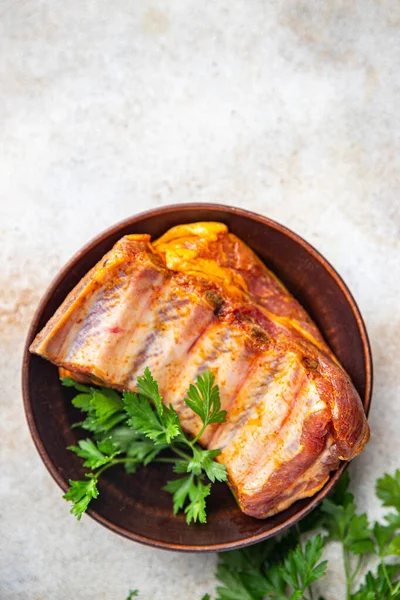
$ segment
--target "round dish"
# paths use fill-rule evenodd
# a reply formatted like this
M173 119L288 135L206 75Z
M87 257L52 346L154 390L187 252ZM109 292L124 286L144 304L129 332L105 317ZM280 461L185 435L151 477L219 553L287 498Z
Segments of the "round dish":
M282 281L310 314L338 358L351 377L368 414L372 388L372 358L366 329L358 308L346 285L334 269L313 247L287 228L265 217L237 208L212 204L186 204L167 206L145 212L120 222L93 239L68 262L47 289L32 320L24 352L22 371L23 397L28 424L37 449L50 474L65 492L68 487L68 479L83 479L81 460L65 448L76 443L80 435L70 427L79 417L69 400L68 389L61 387L56 366L28 352L29 345L69 292L96 262L123 236L130 233L150 233L154 239L176 224L200 221L220 221L252 248ZM106 473L99 483L99 497L88 510L89 515L104 526L132 540L164 549L199 552L228 550L255 543L280 533L310 512L330 491L346 467L344 462L320 492L311 498L297 502L285 511L265 520L254 519L241 513L226 484L215 484L207 505L207 525L187 525L184 515L173 516L170 494L160 490L168 478L165 465L153 464L131 476L116 467Z

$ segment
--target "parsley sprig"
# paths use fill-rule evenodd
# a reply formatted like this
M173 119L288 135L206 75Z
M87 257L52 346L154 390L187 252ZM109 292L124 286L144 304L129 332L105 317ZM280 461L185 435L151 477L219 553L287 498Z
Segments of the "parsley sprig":
M172 463L174 470L180 477L167 482L163 489L172 494L174 515L184 509L187 524L198 521L206 523L206 499L211 490L211 483L227 480L226 467L215 461L221 450L205 450L197 443L206 428L213 423L222 423L225 419L226 411L221 410L219 390L212 372L206 371L197 377L195 385L191 384L184 402L201 418L202 426L195 438L191 439L183 432L178 415L174 408L163 403L157 384L147 367L142 377L137 378L137 392L125 392L121 395L114 390L83 385L70 378L62 379L63 386L74 388L78 393L72 400L73 405L85 414L85 418L73 426L82 428L91 433L93 437L81 440L69 449L84 460L83 466L90 470L82 481L69 481L70 489L63 497L73 503L71 513L80 519L91 501L97 498L99 493L97 485L100 476L108 469L116 465L123 464L127 472L134 473L139 466L145 466L152 462Z
M327 560L322 560L325 546L332 542L341 544L346 582L346 600L400 600L400 562L398 558L400 554L400 469L392 475L386 474L377 481L376 492L384 507L391 509L382 522L377 522L371 526L365 513L358 514L354 496L349 491L350 478L347 471L341 478L330 497L324 500L321 506L281 537L271 539L251 547L220 554L216 575L221 584L217 589L217 600L314 600L313 584L325 576L328 566ZM68 448L84 460L83 466L90 470L82 481L70 481L70 488L64 497L74 503L70 511L80 519L90 503L99 493L97 486L99 478L105 470L122 463L129 474L154 461L172 463L175 473L180 476L166 484L164 489L172 494L174 514L184 509L187 522L206 522L206 501L213 481L227 481L226 467L214 460L221 451L204 449L196 444L208 425L225 421L225 411L221 410L219 391L210 372L203 373L189 389L185 402L201 419L202 427L194 439L189 438L182 430L176 410L162 402L157 383L147 368L143 376L138 378L137 393L126 392L121 395L114 390L83 385L68 378L62 380L64 386L73 387L78 393L71 402L85 414L84 420L75 424L93 435ZM370 566L375 565L367 571L364 580L360 582L360 574ZM310 538L310 531L318 531Z
M314 599L313 584L324 576L328 568L327 560L321 560L325 545L332 542L341 544L346 582L346 600L400 600L400 562L394 562L395 557L400 556L400 469L393 475L386 474L376 482L376 492L384 507L395 509L384 516L384 522L370 526L366 513L358 514L353 494L348 491L350 480L348 472L343 475L330 498L326 499L320 507L281 537L262 542L252 547L220 554L216 574L222 585L218 586L216 600L287 600ZM371 563L376 566L368 571L363 581L359 582L361 570L366 570ZM310 538L310 531L320 531ZM324 600L323 596L318 596L318 600Z
M325 539L320 533L302 544L302 534L307 531L312 521L306 519L300 526L291 528L281 539L271 539L246 549L227 552L219 555L219 562L216 575L219 581L224 585L217 587L217 600L260 600L270 598L281 600L298 600L302 598L312 598L312 584L326 574L327 560L320 561L325 543Z

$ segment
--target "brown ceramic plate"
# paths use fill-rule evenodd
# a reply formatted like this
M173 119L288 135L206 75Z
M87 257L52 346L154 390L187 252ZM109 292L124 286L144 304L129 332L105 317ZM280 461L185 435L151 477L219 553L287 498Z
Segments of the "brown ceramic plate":
M69 261L48 288L35 314L29 331L24 354L22 374L23 397L29 427L40 456L56 482L65 492L68 479L83 479L83 472L80 459L65 448L75 443L82 436L70 426L80 418L69 401L68 390L60 385L56 366L28 352L29 345L69 292L87 272L123 235L133 233L149 233L155 239L172 226L183 223L212 220L226 223L229 229L249 245L282 280L313 318L342 364L350 375L362 399L367 413L370 405L372 382L372 361L366 329L356 304L345 284L328 262L311 246L291 231L270 219L236 208L210 204L170 205L138 215L113 226L90 242ZM166 549L190 551L219 551L245 546L275 535L305 516L327 495L345 468L344 463L320 492L313 497L296 503L286 511L265 520L257 520L241 513L226 484L216 484L208 501L208 521L206 525L187 525L183 515L173 516L170 495L160 490L169 476L165 466L154 464L132 476L117 467L107 472L99 484L100 495L88 511L89 515L108 528L132 540Z

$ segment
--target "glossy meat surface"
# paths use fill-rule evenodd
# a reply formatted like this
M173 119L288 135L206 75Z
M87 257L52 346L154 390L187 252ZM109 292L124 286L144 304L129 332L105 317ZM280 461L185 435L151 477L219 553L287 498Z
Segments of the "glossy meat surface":
M349 378L335 358L307 313L245 244L219 223L199 223L174 227L153 244L147 235L125 236L86 276L70 294L31 346L31 350L72 373L74 377L123 390L134 390L137 377L148 366L157 380L165 402L174 406L186 431L194 435L200 430L199 418L182 402L190 384L207 367L213 372L220 387L222 408L227 410L227 422L207 429L200 441L206 447L223 449L218 459L226 465L230 485L243 511L251 516L263 518L285 509L298 499L313 495L322 487L341 460L351 459L361 451L369 437L369 430L360 399Z

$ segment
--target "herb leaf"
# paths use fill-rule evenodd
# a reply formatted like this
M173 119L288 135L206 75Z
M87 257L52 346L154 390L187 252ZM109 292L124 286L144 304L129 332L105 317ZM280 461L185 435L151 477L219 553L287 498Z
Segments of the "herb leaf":
M163 489L168 492L172 494L173 498L173 510L175 515L182 509L189 495L190 490L193 483L193 475L189 475L179 479L168 481L166 485Z
M99 477L104 470L117 464L123 464L127 473L134 473L140 465L145 466L153 461L173 463L174 471L185 476L167 483L164 489L172 494L174 514L184 508L187 522L206 522L206 507L205 498L209 495L211 486L202 481L206 478L211 482L228 480L225 466L213 460L220 454L220 450L205 450L196 444L197 438L191 440L183 432L178 415L173 407L164 405L157 384L147 367L142 377L138 377L137 392L124 392L122 396L114 390L81 385L68 378L63 379L63 385L74 388L79 392L71 402L86 414L86 419L75 425L93 433L94 439L87 438L68 448L84 460L83 466L91 470L90 481L72 482L71 489L64 497L75 502L74 513L79 517L86 509L90 501L98 495L96 484ZM220 408L219 392L211 373L206 372L196 380L200 387L191 386L192 393L197 402L196 406L204 416L202 432L209 423L221 421L225 414ZM159 456L165 451L169 451L169 456Z
M73 505L70 511L79 521L82 515L86 510L91 500L98 497L97 478L91 474L87 474L86 476L89 480L79 481L69 481L70 489L63 497L64 499L72 501Z
M144 373L143 377L138 377L137 382L137 387L139 394L147 398L152 401L156 408L158 415L162 416L164 407L161 396L158 389L158 383L154 379L148 367L146 367Z
M110 434L112 441L117 448L128 457L137 459L139 465L141 462L145 466L151 462L162 452L168 448L168 444L162 445L161 444L155 445L152 441L142 434L125 425L121 425L114 428ZM126 463L125 467L128 472L132 473L136 471L136 467L135 463Z
M378 479L376 486L376 494L383 504L383 506L387 506L394 507L400 513L400 469L395 472L393 476L386 474L382 477Z
M211 482L219 481L223 482L227 480L227 475L226 468L223 464L217 463L214 459L222 452L219 450L204 450L197 447L193 447L193 457L187 466L187 470L199 476L204 471Z
M297 528L292 528L289 533L279 540L275 538L246 549L232 551L219 556L220 560L217 570L217 577L225 587L217 587L218 600L232 600L237 598L249 600L262 600L266 598L272 598L280 600L291 600L303 598L305 591L311 588L312 583L324 576L326 569L327 561L320 561L326 539L319 535L315 536L307 541L303 550Z
M79 394L73 398L72 402L73 406L74 406L85 412L90 412L91 408L91 404L92 394L90 393L81 393Z
M78 391L85 393L87 393L90 391L90 387L89 387L74 380L73 378L69 377L64 377L66 378L61 378L60 380L63 386L68 387L72 387Z
M147 397L136 394L132 392L124 392L123 397L125 409L130 418L127 422L128 426L152 440L156 445L161 444L170 444L172 440L182 433L178 415L172 407L168 408L164 406L162 413L154 411L153 407Z
M319 562L321 557L324 544L323 537L319 534L306 541L305 549L303 550L300 544L293 550L289 554L284 563L283 579L293 588L294 593L300 593L299 598L303 595L304 591L315 581L325 575L327 565L327 561Z
M337 540L342 542L346 550L354 554L364 554L374 551L374 544L371 538L371 532L366 514L357 515L353 495L346 492L339 497L343 504L337 504L331 499L325 499L322 505L322 511L328 516L324 524L329 533L329 540Z
M193 481L189 489L189 495L190 501L185 509L187 523L190 524L192 520L196 523L197 519L201 523L206 523L206 504L205 499L210 493L211 489L211 485L202 483L201 479L197 479L197 483Z
M199 416L203 422L204 426L214 423L221 423L225 421L226 411L220 411L221 405L218 385L214 385L215 377L210 371L205 371L203 374L198 376L195 385L190 384L187 396L184 400L187 405Z
M120 453L120 452L114 445L110 439L95 443L90 439L78 441L78 446L69 446L68 449L72 451L80 457L85 459L83 466L95 469L106 464L111 461L114 457Z
M220 554L216 575L221 584L217 588L217 600L302 600L315 598L311 585L324 576L327 568L327 560L321 560L323 548L331 540L339 540L343 546L346 581L346 600L400 600L400 563L384 562L387 556L400 556L400 510L386 515L384 524L376 523L370 530L366 514L358 514L353 495L348 492L349 476L347 472L328 499L308 517L289 529L280 539L276 537L249 547ZM386 475L378 481L377 490L378 496L389 506L396 508L398 499L397 492L398 470L394 476ZM380 563L376 569L368 571L357 591L352 592L357 576L364 561L372 551L379 557ZM303 543L304 533L322 526L329 532L329 536L315 535ZM357 565L352 569L351 560L357 554ZM195 478L196 467L185 479ZM175 486L180 487L183 483L179 479ZM323 596L318 595L318 600L324 600ZM196 456L197 464L201 460Z

